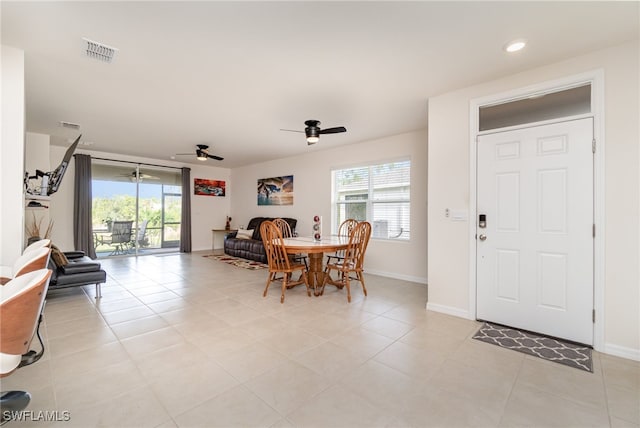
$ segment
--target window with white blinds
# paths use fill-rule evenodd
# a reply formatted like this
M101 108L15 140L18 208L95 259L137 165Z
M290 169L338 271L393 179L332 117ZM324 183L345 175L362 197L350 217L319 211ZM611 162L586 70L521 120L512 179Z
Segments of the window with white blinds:
M346 219L351 218L361 221L366 220L372 224L372 237L378 239L391 239L406 240L410 239L410 160L402 160L394 162L336 170L332 171L333 194L332 209L332 233L337 233L340 224Z

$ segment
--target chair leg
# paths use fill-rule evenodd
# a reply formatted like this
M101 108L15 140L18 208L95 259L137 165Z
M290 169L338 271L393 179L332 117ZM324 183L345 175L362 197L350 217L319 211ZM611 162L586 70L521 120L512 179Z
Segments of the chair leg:
M269 286L273 279L274 278L272 278L274 274L270 272L266 283L266 286L263 293L263 297L266 297L267 295L268 290Z
M98 299L102 297L101 292L101 285L100 283L96 283L96 294L95 298Z
M326 285L330 276L328 268L325 268L325 273L323 277L323 281L321 285L320 286L320 293L315 295L317 295L322 296L324 292L325 288Z
M347 274L345 275L343 271L344 279L344 283L346 287L347 291L347 296L349 304L351 301L350 282L349 275Z
M301 277L303 280L305 284L307 291L308 296L311 297L310 284L309 286L308 275L308 271L302 271L301 273Z
M362 286L363 292L365 296L367 296L367 292L364 279L363 272L359 271L357 274L359 280Z
M283 278L282 283L281 300L281 304L284 303L285 295L285 291L287 287L287 283L288 275L284 275Z

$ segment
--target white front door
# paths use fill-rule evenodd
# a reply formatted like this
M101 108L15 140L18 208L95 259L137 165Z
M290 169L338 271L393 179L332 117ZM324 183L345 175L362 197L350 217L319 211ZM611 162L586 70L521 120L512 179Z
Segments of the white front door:
M593 229L594 220L593 187L593 126L590 118L480 136L477 143L477 266L477 318L591 345L593 341ZM480 215L484 215L486 227L480 227Z

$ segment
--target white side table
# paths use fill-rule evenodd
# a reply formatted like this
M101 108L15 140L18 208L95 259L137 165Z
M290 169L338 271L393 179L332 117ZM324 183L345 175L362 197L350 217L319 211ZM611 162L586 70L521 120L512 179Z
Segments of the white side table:
M224 249L224 240L227 234L237 232L237 229L212 229L212 250L220 249Z

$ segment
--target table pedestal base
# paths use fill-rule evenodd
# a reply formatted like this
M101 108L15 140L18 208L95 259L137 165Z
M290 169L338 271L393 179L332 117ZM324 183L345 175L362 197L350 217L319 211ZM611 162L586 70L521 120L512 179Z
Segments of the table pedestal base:
M309 253L309 266L308 279L310 287L313 288L315 297L320 295L320 290L324 282L325 276L329 275L324 272L323 267L323 261L324 253ZM333 285L338 288L342 288L342 286L329 282L327 283ZM329 280L332 278L328 278Z

